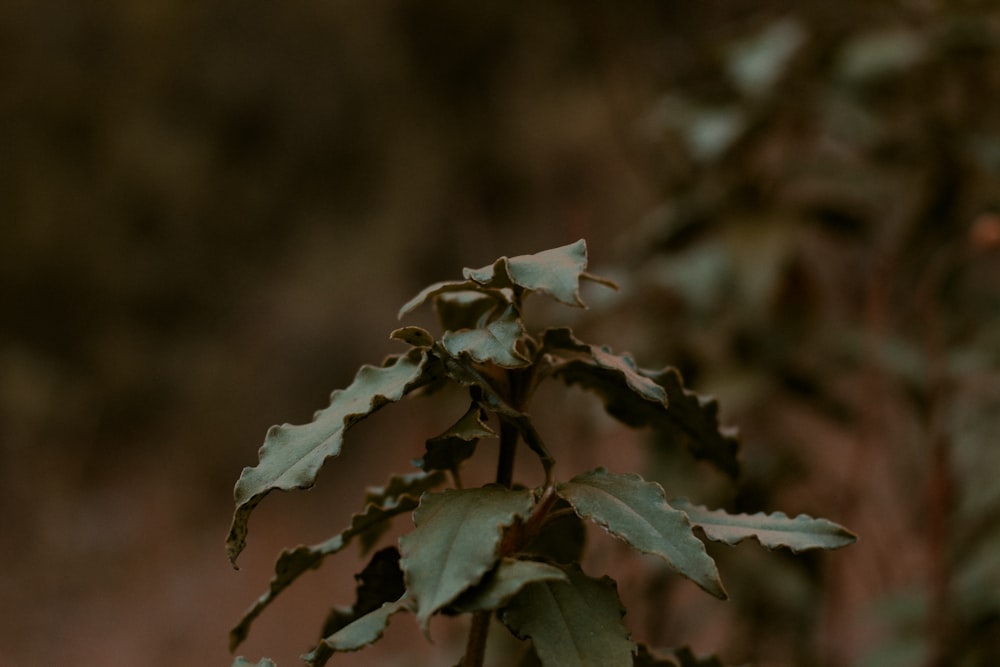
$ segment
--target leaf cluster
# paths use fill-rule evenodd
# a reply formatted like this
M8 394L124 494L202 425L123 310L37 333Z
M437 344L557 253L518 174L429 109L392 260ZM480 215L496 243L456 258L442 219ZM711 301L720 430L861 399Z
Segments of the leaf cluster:
M368 552L397 515L412 512L414 528L395 545L376 552L360 575L356 602L334 610L324 625L320 642L303 660L318 667L336 653L357 650L380 639L394 614L411 613L426 635L434 615L472 614L474 619L464 666L480 665L490 619L494 615L516 637L527 641L537 661L546 666L675 664L652 658L649 649L634 642L622 620L626 612L611 578L590 576L581 569L586 521L598 526L638 551L653 556L718 599L727 596L715 563L702 539L731 544L753 537L767 548L786 547L794 551L845 546L856 539L849 531L827 520L771 514L742 515L704 508L685 500L670 500L661 486L637 475L612 472L603 467L559 481L554 458L527 409L535 389L547 379L577 385L598 395L610 415L631 426L649 426L734 478L739 472L736 434L718 424L717 403L686 389L676 369L645 370L628 355L580 341L567 327L530 332L522 320L524 300L535 292L570 306L583 307L579 284L587 280L613 286L611 282L587 273L586 244L582 241L536 254L499 259L487 267L463 270L463 280L432 284L402 307L400 317L430 301L444 330L440 338L417 326L400 328L391 334L411 347L379 366L363 366L349 387L333 392L330 403L309 424L276 426L268 431L257 466L244 469L235 489L236 509L226 546L233 565L245 545L250 513L270 491L311 488L322 465L340 453L345 431L389 403L450 382L467 390L470 407L443 433L426 441L426 454L415 463L420 470L392 478L384 487L370 490L348 527L322 543L281 553L268 591L246 613L230 636L233 650L246 636L253 621L288 585L357 538L363 551ZM500 439L496 484L464 489L459 472L484 437ZM545 481L534 489L516 486L511 476L514 454L521 442L538 459Z

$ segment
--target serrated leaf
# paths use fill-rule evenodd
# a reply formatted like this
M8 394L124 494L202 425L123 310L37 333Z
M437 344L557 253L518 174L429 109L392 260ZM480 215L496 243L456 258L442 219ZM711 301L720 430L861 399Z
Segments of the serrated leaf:
M408 597L406 596L396 601L385 603L375 610L359 618L330 636L323 639L319 646L311 652L301 657L304 661L315 667L324 664L332 653L356 651L375 642L382 637L392 615L402 611L412 610Z
M442 339L442 344L449 354L456 358L464 354L468 355L474 360L481 363L492 363L505 368L524 367L531 361L517 350L517 342L526 332L512 304L506 309L502 315L480 328L446 332Z
M661 487L634 474L616 474L599 467L593 471L581 474L556 488L556 492L573 506L578 514L599 524L613 535L625 541L637 550L660 557L679 573L688 578L713 595L721 599L727 598L714 561L708 554L702 542L696 537L686 514L668 505Z
M390 357L382 367L364 365L348 388L332 392L330 406L317 412L312 422L302 425L286 424L270 428L259 452L259 465L244 469L235 487L236 508L227 541L227 550L231 563L235 566L236 559L245 546L249 516L258 503L271 491L309 488L313 485L318 472L326 460L339 454L345 430L388 403L398 401L409 392L430 380L433 374L426 350L415 348L406 354Z
M485 422L486 414L477 401L469 409L455 424L442 434L426 441L426 452L423 458L415 463L425 470L457 470L461 462L472 456L479 439L497 435Z
M269 659L264 658L257 662L253 663L241 656L235 658L232 667L276 667L275 663Z
M543 293L567 305L585 307L579 293L579 283L587 264L587 253L585 241L581 239L575 243L529 255L499 258L491 265L476 269L463 269L463 277L481 285L496 288L517 286L527 290Z
M291 550L283 550L275 564L275 573L266 592L247 610L239 622L230 632L230 651L234 649L247 638L251 624L276 597L303 574L320 566L325 558L342 550L356 537L373 542L372 534L377 538L378 528L387 526L388 520L400 514L414 510L418 505L418 494L443 483L444 477L441 472L428 473L417 473L405 476L393 476L385 487L369 489L364 510L352 516L350 526L340 533L321 543L310 546L301 545Z
M711 510L691 503L684 499L670 500L670 505L686 514L693 525L700 527L711 540L733 545L749 538L755 538L764 546L770 549L785 547L796 553L812 549L837 549L854 543L857 537L847 529L827 519L813 518L803 514L791 519L783 513L731 514L723 510Z
M629 426L637 428L651 426L660 438L670 445L687 448L694 457L708 461L734 479L739 476L738 441L735 430L719 426L718 405L715 400L686 389L677 370L669 367L655 372L637 368L629 356L614 357L607 350L578 342L567 329L553 329L544 332L546 349L557 352L563 350L575 353L597 351L611 356L588 359L572 356L556 362L552 374L570 384L576 384L599 395L608 413ZM665 397L658 401L656 390L650 390L645 382L657 385ZM647 400L635 401L637 395Z
M527 585L535 582L559 580L568 581L566 574L558 567L546 563L512 558L503 558L494 571L488 574L480 584L464 593L453 605L458 612L463 613L498 609L508 603L512 597Z
M424 346L425 347L433 345L434 339L432 335L426 330L418 326L409 326L395 329L390 335L390 339L399 340L413 346L418 347Z
M622 621L624 613L614 582L607 577L596 579L586 576L576 566L565 568L569 581L547 581L530 584L514 597L501 614L502 621L519 638L532 640L535 651L544 667L603 667L632 664L633 643Z
M453 490L423 496L420 505L414 513L415 530L399 539L403 555L401 565L406 577L407 589L416 606L417 619L426 634L430 616L457 598L462 592L478 583L497 563L503 530L518 518L524 518L530 513L534 500L531 490L511 490L497 485L473 489Z

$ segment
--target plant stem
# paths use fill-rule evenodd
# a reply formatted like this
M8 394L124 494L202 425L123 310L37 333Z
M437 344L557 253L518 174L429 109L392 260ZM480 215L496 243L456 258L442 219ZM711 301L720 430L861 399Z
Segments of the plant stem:
M465 655L461 663L461 667L482 667L484 662L486 644L492 613L491 611L481 611L474 614L470 628Z
M465 655L461 663L462 667L482 667L484 662L486 644L493 611L482 611L474 614L470 628ZM503 420L500 426L500 442L496 478L496 483L511 488L513 480L513 468L519 434L515 425Z
M502 421L500 427L500 441L496 479L496 483L509 488L512 484L513 480L513 467L515 458L518 433L516 426L505 421Z

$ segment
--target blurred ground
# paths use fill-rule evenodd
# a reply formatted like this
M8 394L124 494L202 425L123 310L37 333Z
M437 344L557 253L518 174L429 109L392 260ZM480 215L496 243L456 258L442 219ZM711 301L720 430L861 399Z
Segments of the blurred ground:
M493 260L587 238L594 266L622 278L623 295L585 322L594 340L633 350L643 365L678 363L695 385L719 394L728 417L744 428L749 481L730 501L827 515L863 533L859 547L796 569L780 558L768 582L789 583L774 599L746 590L770 622L721 630L676 612L671 629L643 628L668 644L678 635L762 664L920 664L929 651L922 640L892 642L898 621L922 637L923 622L875 614L879 604L925 609L888 594L919 592L935 557L924 552L927 472L928 433L955 433L957 486L996 461L998 312L996 239L1000 153L997 12L989 3L877 2L844 3L708 2L697 6L542 2L519 8L492 2L108 3L9 0L0 7L0 465L0 666L228 664L227 631L265 586L280 548L321 540L345 523L364 487L385 477L357 474L415 446L395 425L413 417L432 434L437 417L401 404L397 418L361 426L342 460L311 493L268 499L254 517L240 573L230 570L223 549L236 479L273 423L305 421L358 368L399 349L388 340L398 306L426 284ZM327 567L264 614L239 652L289 665L310 646L326 608L349 595L353 562ZM980 564L995 551L996 496L988 494L959 507L975 520L958 532L981 571L955 561L955 637L996 630L1000 596L967 597L960 586L1000 591L996 569ZM344 664L423 664L407 620L397 620L387 646L344 659ZM921 335L932 308L952 400L941 401ZM972 249L931 272L935 249L945 247ZM727 613L696 601L689 608L698 620ZM990 644L960 664L990 664Z

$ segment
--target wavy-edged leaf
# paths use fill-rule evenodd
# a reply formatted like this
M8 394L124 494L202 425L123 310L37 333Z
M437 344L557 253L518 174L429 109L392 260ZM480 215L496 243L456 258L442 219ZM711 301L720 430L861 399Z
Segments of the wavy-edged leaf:
M703 543L696 537L686 514L672 507L667 503L662 489L658 484L646 481L636 474L617 474L599 468L577 476L556 488L556 492L570 503L578 514L595 522L639 551L660 557L679 573L720 599L727 598L714 561L707 553Z
M633 359L628 355L615 355L605 346L594 346L583 342L576 338L568 328L547 329L543 334L543 350L547 352L557 352L563 360L576 359L583 362L583 366L577 365L574 373L567 379L603 394L609 392L619 392L623 390L623 385L641 399L658 404L664 408L668 407L668 397L666 389L641 373ZM557 364L555 374L564 375ZM589 369L591 377L587 378L583 376Z
M685 499L670 500L670 505L686 514L692 524L701 528L710 540L734 545L748 538L755 538L763 546L769 549L784 547L796 553L812 549L837 549L854 543L857 538L851 531L827 519L815 518L802 514L792 519L783 513L731 514L723 510L711 510L691 503Z
M467 354L474 360L481 363L492 363L505 368L517 368L530 364L530 360L517 350L517 342L526 332L512 304L497 318L480 328L446 332L442 339L442 345L449 354L456 358L463 354Z
M554 364L553 375L570 384L576 384L599 395L610 415L632 427L651 426L660 438L671 445L687 448L694 457L711 463L734 479L739 475L740 466L738 458L739 442L735 430L720 426L718 418L718 404L714 399L702 396L685 388L679 372L670 367L655 372L638 368L629 356L614 356L605 349L580 342L567 329L549 329L544 334L545 349L557 353L562 359ZM654 391L649 385L655 385L660 388ZM646 400L635 400L638 395Z
M321 543L310 546L301 545L291 550L283 550L275 564L275 573L266 592L247 610L239 622L230 632L230 651L234 649L246 639L252 623L274 599L301 575L320 566L325 558L344 549L355 536L372 544L390 519L402 513L413 511L419 504L418 497L420 493L440 485L445 480L441 472L426 473L422 472L404 476L393 476L385 487L370 488L366 496L366 504L363 511L352 516L350 526L340 533Z
M496 288L517 287L545 294L569 306L585 307L579 293L580 278L584 275L587 263L587 251L585 241L581 239L574 243L534 254L499 258L491 265L476 269L463 269L463 277L481 285ZM590 280L595 278L587 275Z
M462 594L453 605L456 611L463 613L499 609L509 602L516 594L528 584L544 581L568 581L568 577L561 568L542 562L510 558L503 558L494 570L488 574L478 585Z
M622 621L624 610L617 593L616 584L609 578L595 579L587 576L575 565L564 570L569 580L537 582L524 587L501 612L501 620L519 638L532 640L535 651L544 667L607 667L613 665L631 665L634 645Z
M478 583L497 563L504 528L511 525L517 517L524 518L530 513L534 500L531 490L511 490L497 485L473 489L453 490L424 495L414 515L415 530L399 539L403 555L401 566L405 574L408 592L415 603L418 621L426 634L430 616L457 598L462 592Z
M460 464L474 453L478 439L497 436L485 421L487 415L477 401L448 431L426 441L426 452L423 458L414 463L426 471L435 470L456 471Z
M383 604L377 609L357 619L333 634L323 639L318 647L301 658L314 667L324 664L333 653L356 651L381 639L391 616L401 611L413 611L408 596L404 595L400 600Z
M349 388L332 392L330 406L316 413L312 422L302 425L283 425L271 427L259 452L259 465L244 469L235 487L236 508L226 544L230 561L235 566L236 559L245 546L249 516L258 503L271 491L309 488L314 484L317 473L327 459L339 454L346 429L388 403L398 401L409 392L433 379L435 374L426 349L414 348L406 354L390 357L382 367L362 366Z
M241 656L237 656L234 660L231 667L276 667L275 663L268 658L264 658L257 662L252 663L248 660Z

